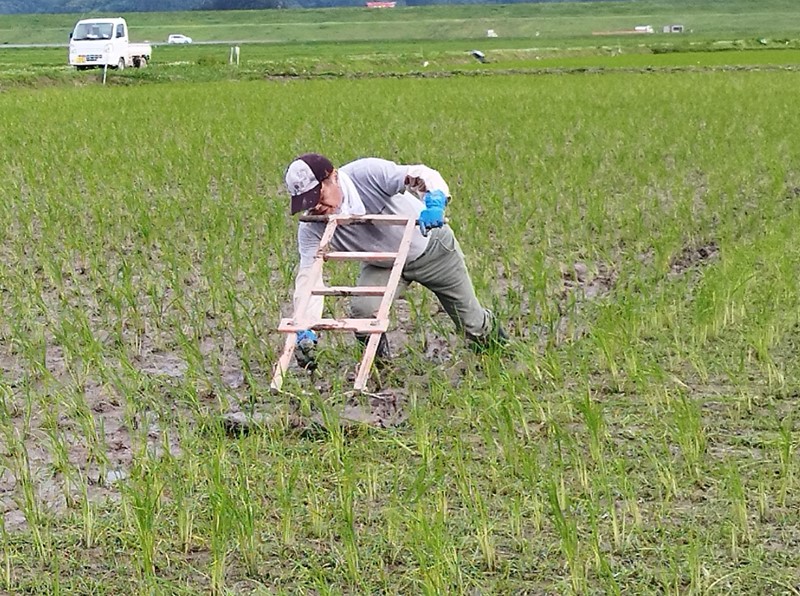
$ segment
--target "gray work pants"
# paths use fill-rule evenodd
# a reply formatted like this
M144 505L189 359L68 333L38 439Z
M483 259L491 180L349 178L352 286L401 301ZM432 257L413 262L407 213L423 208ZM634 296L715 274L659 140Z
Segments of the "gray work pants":
M493 314L481 306L476 296L465 262L463 253L451 228L446 225L444 227L431 229L429 242L425 252L414 261L406 263L396 295L401 295L411 282L416 282L431 290L437 297L459 332L465 333L467 337L480 338L487 336L492 329L493 321ZM361 286L385 286L392 270L362 262L357 284ZM352 318L373 318L382 301L380 296L357 296L351 298L350 309Z

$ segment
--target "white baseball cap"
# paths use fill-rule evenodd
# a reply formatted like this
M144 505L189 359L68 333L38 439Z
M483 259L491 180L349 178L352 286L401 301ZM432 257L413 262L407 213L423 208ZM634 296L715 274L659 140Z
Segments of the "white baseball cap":
M321 190L321 183L334 172L334 167L329 159L317 153L308 153L298 157L289 164L285 174L285 181L288 191L291 196L291 215L311 209L319 203Z

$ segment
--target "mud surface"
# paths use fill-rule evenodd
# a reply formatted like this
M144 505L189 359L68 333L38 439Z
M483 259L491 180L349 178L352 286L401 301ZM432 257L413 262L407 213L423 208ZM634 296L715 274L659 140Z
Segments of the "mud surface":
M138 354L126 365L109 363L109 378L104 383L90 376L79 378L74 367L52 337L47 337L41 367L37 371L23 364L23 358L6 349L0 354L0 406L8 420L0 439L0 451L8 465L0 468L0 508L7 531L25 528L23 485L32 485L43 514L59 514L78 506L85 495L94 502L120 499L120 482L126 479L135 451L145 449L157 458L167 451L174 456L182 454L174 431L177 416L192 421L198 411L218 405L220 388L234 397L236 389L244 386L244 375L231 341L224 336L206 340L200 345L201 357L220 375L218 388L196 386L197 403L191 407L174 398L185 386L190 365L180 353L157 350L149 339L143 338ZM114 379L137 378L137 387L116 386ZM131 366L133 370L123 371L124 366Z
M583 314L589 302L603 298L613 291L618 277L613 265L603 262L589 263L582 261L577 261L570 265L561 267L561 286L556 296L556 306L560 316L550 328L541 330L539 336L540 341L552 343L556 345L577 340L588 332L588 325Z
M7 532L26 528L24 485L32 486L42 515L57 515L79 508L85 494L92 502L118 501L135 454L145 449L156 459L166 454L181 457L177 420L190 426L215 415L232 435L278 424L299 432L324 428L334 421L348 428L401 426L407 418L405 392L391 387L377 373L368 386L371 393L347 395L353 383L334 385L329 379L311 379L293 363L291 374L297 384L304 384L325 402L326 416L318 406L301 414L294 399L265 393L272 371L250 365L262 391L253 409L254 388L249 386L242 357L230 333L211 327L209 335L197 343L197 353L186 352L153 332L138 337L136 354L127 362L105 362L109 369L104 381L89 375L79 379L74 364L52 336L45 336L40 368L34 371L28 358L14 352L9 345L0 346L0 414L8 417L0 441L4 466L0 465L0 509ZM399 300L395 315L397 320L390 337L394 354L404 354L408 349L423 350L425 357L440 362L450 358L448 339L438 339L434 333L412 338L402 329L409 323L408 303ZM330 337L331 361L326 365L340 377L348 365L353 372L358 362Z
M71 385L60 347L47 347L45 358L51 378L46 381L36 381L25 373L17 359L6 353L2 359L2 374L10 387L17 390L5 396L5 406L13 433L0 437L0 449L9 461L15 461L17 470L27 470L27 478L17 478L13 470L7 467L0 474L0 504L7 530L11 531L26 526L25 517L20 507L22 481L31 483L40 502L52 513L60 513L77 502L85 488L90 500L118 499L118 491L114 485L128 475L125 471L132 459L132 435L125 421L124 407L95 380L87 379L78 386L74 384L60 396L64 401L34 404L37 410L29 410L21 394L28 385L48 383L54 394Z
M719 254L719 247L715 241L709 242L691 246L685 246L679 255L673 258L670 264L670 274L673 276L679 276L690 270L707 264L717 258Z
M117 363L119 371L102 381L94 377L76 378L74 367L53 336L46 336L41 369L32 371L29 360L0 344L0 406L8 413L10 432L0 436L0 450L9 462L27 452L27 463L0 468L0 509L9 532L25 526L21 481L12 470L29 469L29 479L47 513L59 514L80 502L85 492L91 500L118 499L135 453L144 447L157 457L165 452L181 456L174 425L179 418L192 425L198 414L218 416L228 432L234 435L280 424L296 429L324 428L334 421L342 426L386 428L401 426L408 418L406 386L426 384L431 366L442 369L454 387L460 385L467 371L458 353L464 345L435 299L428 303L436 328L418 329L409 302L400 298L393 304L391 330L388 335L393 357L387 365L376 364L366 394L350 394L359 356L348 333L325 336L324 346L331 352L326 363L324 354L320 369L337 372L338 384L322 375L310 378L292 363L290 376L295 380L295 388L321 397L329 410L316 406L302 415L291 398L265 396L255 409L252 400L256 388L248 385L248 374L256 375L264 389L270 380L271 370L246 368L232 334L210 322L208 335L197 342L197 353L186 352L150 328L137 340L137 349L130 362ZM563 265L553 297L559 318L547 329L509 329L518 339L557 342L571 341L587 333L584 311L589 302L603 298L613 292L618 276L614 263L579 261ZM672 275L679 275L713 260L720 252L716 242L687 247L671 262ZM518 280L507 279L497 288L500 296L513 291ZM520 292L524 317L539 308ZM112 380L115 374L135 380L135 386L120 387ZM36 394L34 401L28 404L26 394Z
M562 267L562 274L563 288L560 294L561 301L566 301L572 297L582 300L592 300L603 296L611 292L617 280L617 274L611 266L600 261L592 266L579 260L570 267Z
M326 404L323 411L319 406L306 415L302 414L296 400L290 397L287 401L287 408L257 408L228 412L221 417L222 424L228 434L235 437L254 432L263 432L271 428L289 427L295 430L311 430L315 427L328 430L333 424L346 428L368 427L377 428L388 428L400 426L407 420L408 416L405 406L405 397L402 392L387 390L380 393L371 394L367 393L353 395L343 404Z

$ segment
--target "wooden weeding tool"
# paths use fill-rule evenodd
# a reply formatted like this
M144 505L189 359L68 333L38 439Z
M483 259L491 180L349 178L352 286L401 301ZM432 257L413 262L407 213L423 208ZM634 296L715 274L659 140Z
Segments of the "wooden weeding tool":
M381 333L388 331L390 309L408 254L416 219L392 215L371 215L355 216L335 215L330 216L301 216L299 221L327 222L306 284L298 289L299 298L294 316L280 320L278 331L287 334L283 352L275 366L271 389L279 391L296 346L296 331L306 330L347 331L370 335L358 368L354 388L358 392L364 391L370 370L376 355ZM396 252L336 252L330 250L330 243L338 225L405 225L404 233ZM324 262L337 260L374 261L393 261L389 278L386 286L312 286L317 280L322 280L322 270ZM313 296L351 296L356 295L383 296L374 318L354 319L309 318L306 312Z

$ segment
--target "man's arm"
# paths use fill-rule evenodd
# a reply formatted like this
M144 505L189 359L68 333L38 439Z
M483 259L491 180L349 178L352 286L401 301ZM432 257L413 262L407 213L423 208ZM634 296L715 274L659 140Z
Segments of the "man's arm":
M419 229L423 236L427 236L430 229L443 227L446 223L444 211L450 197L449 187L439 172L422 164L403 166L389 161L372 158L361 161L361 166L368 166L369 175L365 179L375 181L389 197L404 192L415 195L426 206L420 213L417 221Z
M321 281L321 272L316 272L312 266L299 268L295 280L295 289L293 299L294 311L300 321L312 321L321 318L324 306L324 298L321 296L311 296L304 309L302 303L303 287L307 292L322 285Z
M295 289L293 297L295 324L302 328L296 334L296 340L295 359L300 368L313 372L316 368L316 359L315 355L318 338L317 334L309 328L322 316L324 304L322 296L314 296L310 294L311 290L322 284L322 272L321 263L316 263L315 258L320 238L313 227L306 223L301 223L298 228L298 245L300 256L300 262L295 281Z
M413 194L422 201L427 192L440 191L449 199L451 198L449 187L438 171L421 164L407 166L405 178L405 190Z
M443 227L446 223L444 211L451 197L448 185L438 171L421 164L408 166L405 180L407 192L413 194L425 204L425 208L420 214L418 220L419 229L423 236L427 236L430 229Z
M321 318L325 301L322 296L311 296L306 304L302 304L301 295L304 288L308 291L321 285L322 281L321 269L313 267L314 259L319 246L320 236L312 225L305 223L300 223L298 229L298 248L300 255L300 262L295 281L295 288L293 298L294 310L295 314L300 321L312 321Z
M417 221L419 229L423 236L427 236L431 229L443 227L446 223L444 211L450 197L449 187L439 172L422 164L403 166L384 160L373 159L363 161L375 166L376 173L382 184L384 191L391 195L405 192L414 195L426 206L420 213Z
M440 190L446 197L450 197L449 187L439 172L423 164L409 165L401 165L391 161L379 158L363 158L342 166L340 170L356 181L360 191L369 196L376 197L380 196L384 200L388 200L393 196L407 191L423 201L425 193Z

